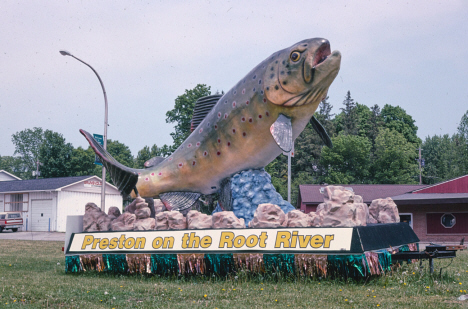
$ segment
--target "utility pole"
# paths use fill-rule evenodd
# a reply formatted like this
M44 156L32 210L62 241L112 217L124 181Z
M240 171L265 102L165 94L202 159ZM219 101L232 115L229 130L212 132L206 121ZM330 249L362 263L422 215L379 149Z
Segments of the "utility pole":
M422 185L422 170L421 161L422 163L421 152L422 151L421 147L418 148L419 152L419 157L418 161L419 165L419 184Z
M104 97L105 108L104 119L104 133L103 137L104 143L103 147L105 151L107 148L107 138L108 116L108 104L106 92L102 81L99 75L95 69L90 65L82 60L76 57L67 51L61 50L60 54L64 56L69 56L79 61L87 66L94 72L98 79L100 83ZM104 165L102 167L102 174L101 197L101 210L105 213L105 195L106 173L106 169Z
M36 170L35 175L37 180L40 174L39 169L39 167L40 163L38 159L36 162ZM34 172L33 173L34 175Z

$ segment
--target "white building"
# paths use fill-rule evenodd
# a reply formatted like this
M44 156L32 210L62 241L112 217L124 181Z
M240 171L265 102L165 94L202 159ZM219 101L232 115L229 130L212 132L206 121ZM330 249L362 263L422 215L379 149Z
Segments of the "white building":
M0 181L20 180L22 179L4 170L0 170Z
M86 203L92 202L99 206L101 203L101 179L96 176L78 176L74 177L49 178L41 179L0 181L0 212L5 211L23 211L23 231L51 231L66 232L66 220L68 215L84 215ZM115 186L106 183L106 214L109 207L115 206L122 210L123 199Z

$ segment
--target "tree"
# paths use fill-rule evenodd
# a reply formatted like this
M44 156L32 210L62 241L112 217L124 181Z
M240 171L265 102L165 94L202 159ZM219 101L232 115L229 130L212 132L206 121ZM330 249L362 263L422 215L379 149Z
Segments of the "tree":
M425 160L425 166L423 172L423 179L424 183L429 184L435 183L464 175L468 173L467 147L466 140L461 134L455 134L451 137L447 134L441 136L436 135L432 137L427 136L422 145L423 153L423 157Z
M26 167L25 167L21 158L12 156L0 156L0 170L5 170L5 171L10 173L23 179L26 175L25 176L25 171Z
M134 168L136 168L140 169L144 168L144 163L154 157L158 156L162 157L166 157L170 155L172 152L169 146L165 145L161 147L157 147L156 143L151 148L151 150L148 146L144 146L144 148L139 151L135 159Z
M372 172L374 175L373 179L374 183L383 184L407 184L416 183L415 176L418 175L418 166L415 160L417 157L416 145L406 140L403 134L387 128L381 128L375 142L375 159L372 165Z
M73 147L70 143L66 143L65 139L62 134L49 130L45 130L43 140L39 149L39 160L42 164L40 168L41 177L45 178L58 177L66 177L72 175L71 160L73 151Z
M371 145L367 137L352 135L339 134L337 137L332 138L333 148L323 147L320 161L320 165L324 167L324 171L320 178L320 183L337 184L348 184L369 183L370 153Z
M357 134L357 127L356 123L357 121L357 117L355 109L356 109L356 104L352 98L351 97L350 91L348 91L343 102L344 108L340 108L341 111L342 109L341 121L342 121L341 125L342 125L341 129L344 133L346 135L353 135Z
M70 162L71 172L71 176L80 176L95 175L101 177L102 175L102 171L100 166L94 164L95 160L95 154L91 147L89 147L85 151L81 146L73 150Z
M175 132L171 133L174 142L172 149L177 149L182 143L190 134L191 121L196 101L200 98L206 96L211 95L210 87L203 84L199 84L193 89L189 90L185 90L184 94L177 97L175 101L174 109L171 110L166 113L166 123L175 123Z
M15 150L14 154L18 154L22 161L24 165L25 169L24 178L28 179L32 178L31 172L36 170L36 165L39 158L39 150L41 145L43 141L43 128L34 127L33 129L26 129L22 131L16 133L12 135L12 141L15 146Z
M418 127L414 124L415 122L411 116L407 114L405 110L398 106L393 106L386 104L383 108L381 112L381 116L384 123L385 127L391 130L394 130L404 135L405 139L414 144L420 145L421 141L417 136Z
M458 134L464 137L466 141L467 139L468 141L468 110L462 117L460 121L460 123L458 127Z

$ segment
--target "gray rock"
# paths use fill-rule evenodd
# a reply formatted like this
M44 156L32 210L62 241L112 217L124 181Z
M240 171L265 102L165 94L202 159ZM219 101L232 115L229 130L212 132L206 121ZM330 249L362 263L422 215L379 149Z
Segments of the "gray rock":
M202 213L195 210L190 210L187 215L186 217L187 223L187 228L190 229L208 229L212 227L212 216L205 214Z
M87 203L85 206L85 213L83 217L83 232L105 231L109 231L111 228L111 224L110 226L112 220L103 212L101 210L96 204L92 203Z
M108 217L112 220L114 220L121 215L120 209L117 207L113 206L108 209Z
M154 206L155 214L157 214L167 210L165 206L160 199L155 199L154 202Z
M161 212L156 214L155 223L155 230L169 230L168 221L167 211L164 212Z
M397 206L392 199L389 197L385 199L379 199L373 200L369 208L369 221L371 217L379 223L393 223L400 222L400 219Z
M279 206L272 204L264 203L266 204L260 204L255 212L253 220L249 224L249 228L275 228L283 226L287 226L287 219L285 214Z
M245 223L244 219L240 218L242 219L237 218L233 211L222 211L220 212L214 213L212 216L212 227L216 229L223 228L245 228Z
M119 217L112 221L111 225L113 231L130 231L134 229L134 223L136 219L136 217L134 214L127 212L122 213Z
M287 226L290 227L308 227L312 226L312 222L313 218L304 213L299 210L294 210L289 212L286 216L287 218Z
M142 219L150 218L151 212L151 211L149 207L145 207L147 208L140 208L135 210L135 215L137 219L137 220Z
M155 220L154 218L146 217L148 218L136 220L134 223L134 229L135 231L142 230L154 230L155 228Z
M183 214L178 211L168 211L170 212L165 212L167 213L168 229L171 230L182 230L187 228L187 224L186 219Z

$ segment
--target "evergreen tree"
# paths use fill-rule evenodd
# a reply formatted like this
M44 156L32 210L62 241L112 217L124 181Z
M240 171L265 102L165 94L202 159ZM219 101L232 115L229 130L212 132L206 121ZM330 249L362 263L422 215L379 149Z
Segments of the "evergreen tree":
M342 118L343 116L342 123L342 130L345 135L355 135L357 134L357 130L356 123L357 117L355 109L356 108L356 104L352 98L351 97L350 91L348 91L343 102L344 107L339 109L343 112Z
M467 139L468 141L468 110L462 117L459 124L458 129L458 134L464 137L466 141Z

